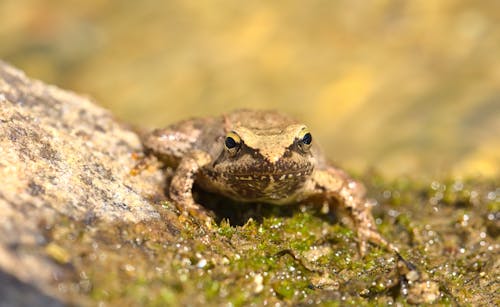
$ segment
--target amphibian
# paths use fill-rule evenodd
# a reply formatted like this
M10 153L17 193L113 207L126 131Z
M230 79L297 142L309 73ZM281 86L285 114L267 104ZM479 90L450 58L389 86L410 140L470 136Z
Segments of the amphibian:
M269 111L238 110L218 117L196 118L183 121L163 129L157 129L142 138L146 149L176 169L169 190L170 197L181 212L204 218L208 218L203 209L193 199L192 190L194 183L208 191L215 192L239 201L268 203L277 205L310 201L322 203L327 202L330 206L339 205L346 209L356 228L361 253L364 254L368 241L395 251L395 247L389 243L378 233L371 212L371 205L364 199L364 186L353 180L343 171L329 164L306 126L279 112Z

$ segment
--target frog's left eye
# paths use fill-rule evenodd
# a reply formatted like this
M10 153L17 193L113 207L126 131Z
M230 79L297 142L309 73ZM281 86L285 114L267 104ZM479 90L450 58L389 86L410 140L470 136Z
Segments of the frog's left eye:
M238 151L240 149L241 143L241 138L234 132L229 132L226 136L224 143L225 147L225 148L229 153L231 155L235 155Z
M306 151L307 150L311 147L312 143L312 136L308 129L306 128L305 128L300 131L298 136L299 146L302 150Z

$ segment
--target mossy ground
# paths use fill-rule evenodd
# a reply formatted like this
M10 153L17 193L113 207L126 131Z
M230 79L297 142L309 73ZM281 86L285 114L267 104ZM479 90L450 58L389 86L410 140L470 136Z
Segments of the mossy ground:
M57 225L44 225L46 242L43 252L64 266L70 278L62 278L58 290L73 303L94 304L101 302L111 305L217 305L224 303L230 306L274 304L280 302L285 304L362 305L408 304L411 290L398 273L396 256L372 245L366 257L359 256L354 231L338 221L333 214L323 214L319 208L298 205L285 207L235 204L208 195L208 206L217 206L218 224L211 230L204 229L190 219L179 219L170 203L157 204L164 219L136 224L108 224L92 221L85 223L62 218ZM500 304L498 277L500 273L500 264L498 259L500 212L498 180L447 180L427 182L404 179L388 182L372 173L363 180L376 204L373 211L381 233L400 248L404 258L415 265L425 279L438 285L439 293L436 302L447 304Z

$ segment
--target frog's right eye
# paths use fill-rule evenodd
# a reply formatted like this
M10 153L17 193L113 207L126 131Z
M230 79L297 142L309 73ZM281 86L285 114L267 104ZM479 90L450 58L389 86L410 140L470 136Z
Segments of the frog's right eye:
M237 153L240 148L241 144L241 139L237 134L233 132L229 132L226 136L224 144L225 144L225 149L230 153L228 154L234 155Z

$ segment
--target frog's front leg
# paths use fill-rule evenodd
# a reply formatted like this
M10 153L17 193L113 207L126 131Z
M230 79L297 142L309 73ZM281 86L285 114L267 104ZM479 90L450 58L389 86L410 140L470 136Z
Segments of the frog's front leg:
M313 177L314 185L314 194L319 193L324 195L331 206L333 205L332 198L336 199L341 207L345 208L353 222L357 232L359 248L362 256L366 253L368 241L380 246L384 247L391 251L398 252L397 248L385 240L377 231L376 224L371 213L371 206L365 198L365 189L363 185L351 179L347 174L342 171L332 167L328 167L323 170L316 170Z
M208 226L212 225L213 219L207 214L206 210L194 201L192 193L192 190L195 178L201 167L202 167L210 162L210 157L208 153L197 150L193 150L184 155L176 169L170 185L169 192L170 197L174 202L176 206L181 212L181 214L186 215L188 214L204 222Z

